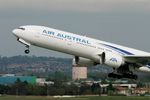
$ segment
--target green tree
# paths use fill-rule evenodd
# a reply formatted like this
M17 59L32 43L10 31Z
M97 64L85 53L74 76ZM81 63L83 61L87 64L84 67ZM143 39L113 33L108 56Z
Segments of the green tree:
M82 84L80 88L80 94L83 95L88 94L92 94L91 87L91 86L84 84Z
M65 94L68 95L79 95L79 91L80 93L79 88L79 87L73 84L69 85L66 85L64 86L65 90Z
M91 87L91 90L93 94L97 94L101 95L101 88L99 83L93 83Z
M0 94L8 94L10 89L11 88L7 85L0 85Z
M115 89L112 84L111 82L110 82L107 88L107 91L108 95L113 95L115 90Z

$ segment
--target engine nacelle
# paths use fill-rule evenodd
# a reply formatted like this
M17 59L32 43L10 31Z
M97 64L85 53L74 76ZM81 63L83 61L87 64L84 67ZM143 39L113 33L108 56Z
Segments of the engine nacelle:
M105 64L111 67L113 67L117 68L124 64L125 62L123 58L119 55L112 53L109 52L105 53L105 55L103 54L104 55L100 57L105 57L100 59L104 59L103 65L104 64Z
M92 60L81 57L75 56L75 58L73 60L73 65L83 66L87 67L96 65L98 64L93 61Z
M149 72L150 74L150 70L149 66L143 66L141 67L140 67L136 70L144 72Z

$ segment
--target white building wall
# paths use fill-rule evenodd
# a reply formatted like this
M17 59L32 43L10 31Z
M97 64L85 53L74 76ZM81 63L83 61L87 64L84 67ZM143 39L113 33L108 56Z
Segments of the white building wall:
M87 77L87 67L72 67L72 79L75 80L86 79Z

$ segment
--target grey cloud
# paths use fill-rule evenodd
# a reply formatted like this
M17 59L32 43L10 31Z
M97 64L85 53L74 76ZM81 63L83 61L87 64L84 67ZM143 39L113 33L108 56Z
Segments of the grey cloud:
M42 25L75 33L83 34L92 37L110 42L112 42L123 45L139 49L146 51L150 51L149 43L150 31L150 19L149 21L150 15L150 0L0 0L0 44L1 48L0 49L0 55L5 56L22 55L25 48L24 45L17 42L15 37L13 36L11 31L15 28L21 25L32 24L38 25ZM31 47L31 55L41 56L41 55L52 56L56 56L67 57L62 55L64 54L49 51L45 49L40 49L35 47Z
M69 11L86 12L102 12L119 11L138 11L149 11L150 9L150 1L148 0L0 0L0 8L3 9L20 9L18 8L27 9L41 10L52 11Z

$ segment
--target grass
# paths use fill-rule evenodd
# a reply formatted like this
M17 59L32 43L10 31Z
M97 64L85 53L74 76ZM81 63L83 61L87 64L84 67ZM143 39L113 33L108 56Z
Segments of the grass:
M2 96L1 95L0 100L150 100L150 97L132 97L120 96L116 97L118 96L105 96L107 97L101 96L83 96L79 97L65 98L56 98L44 96Z

